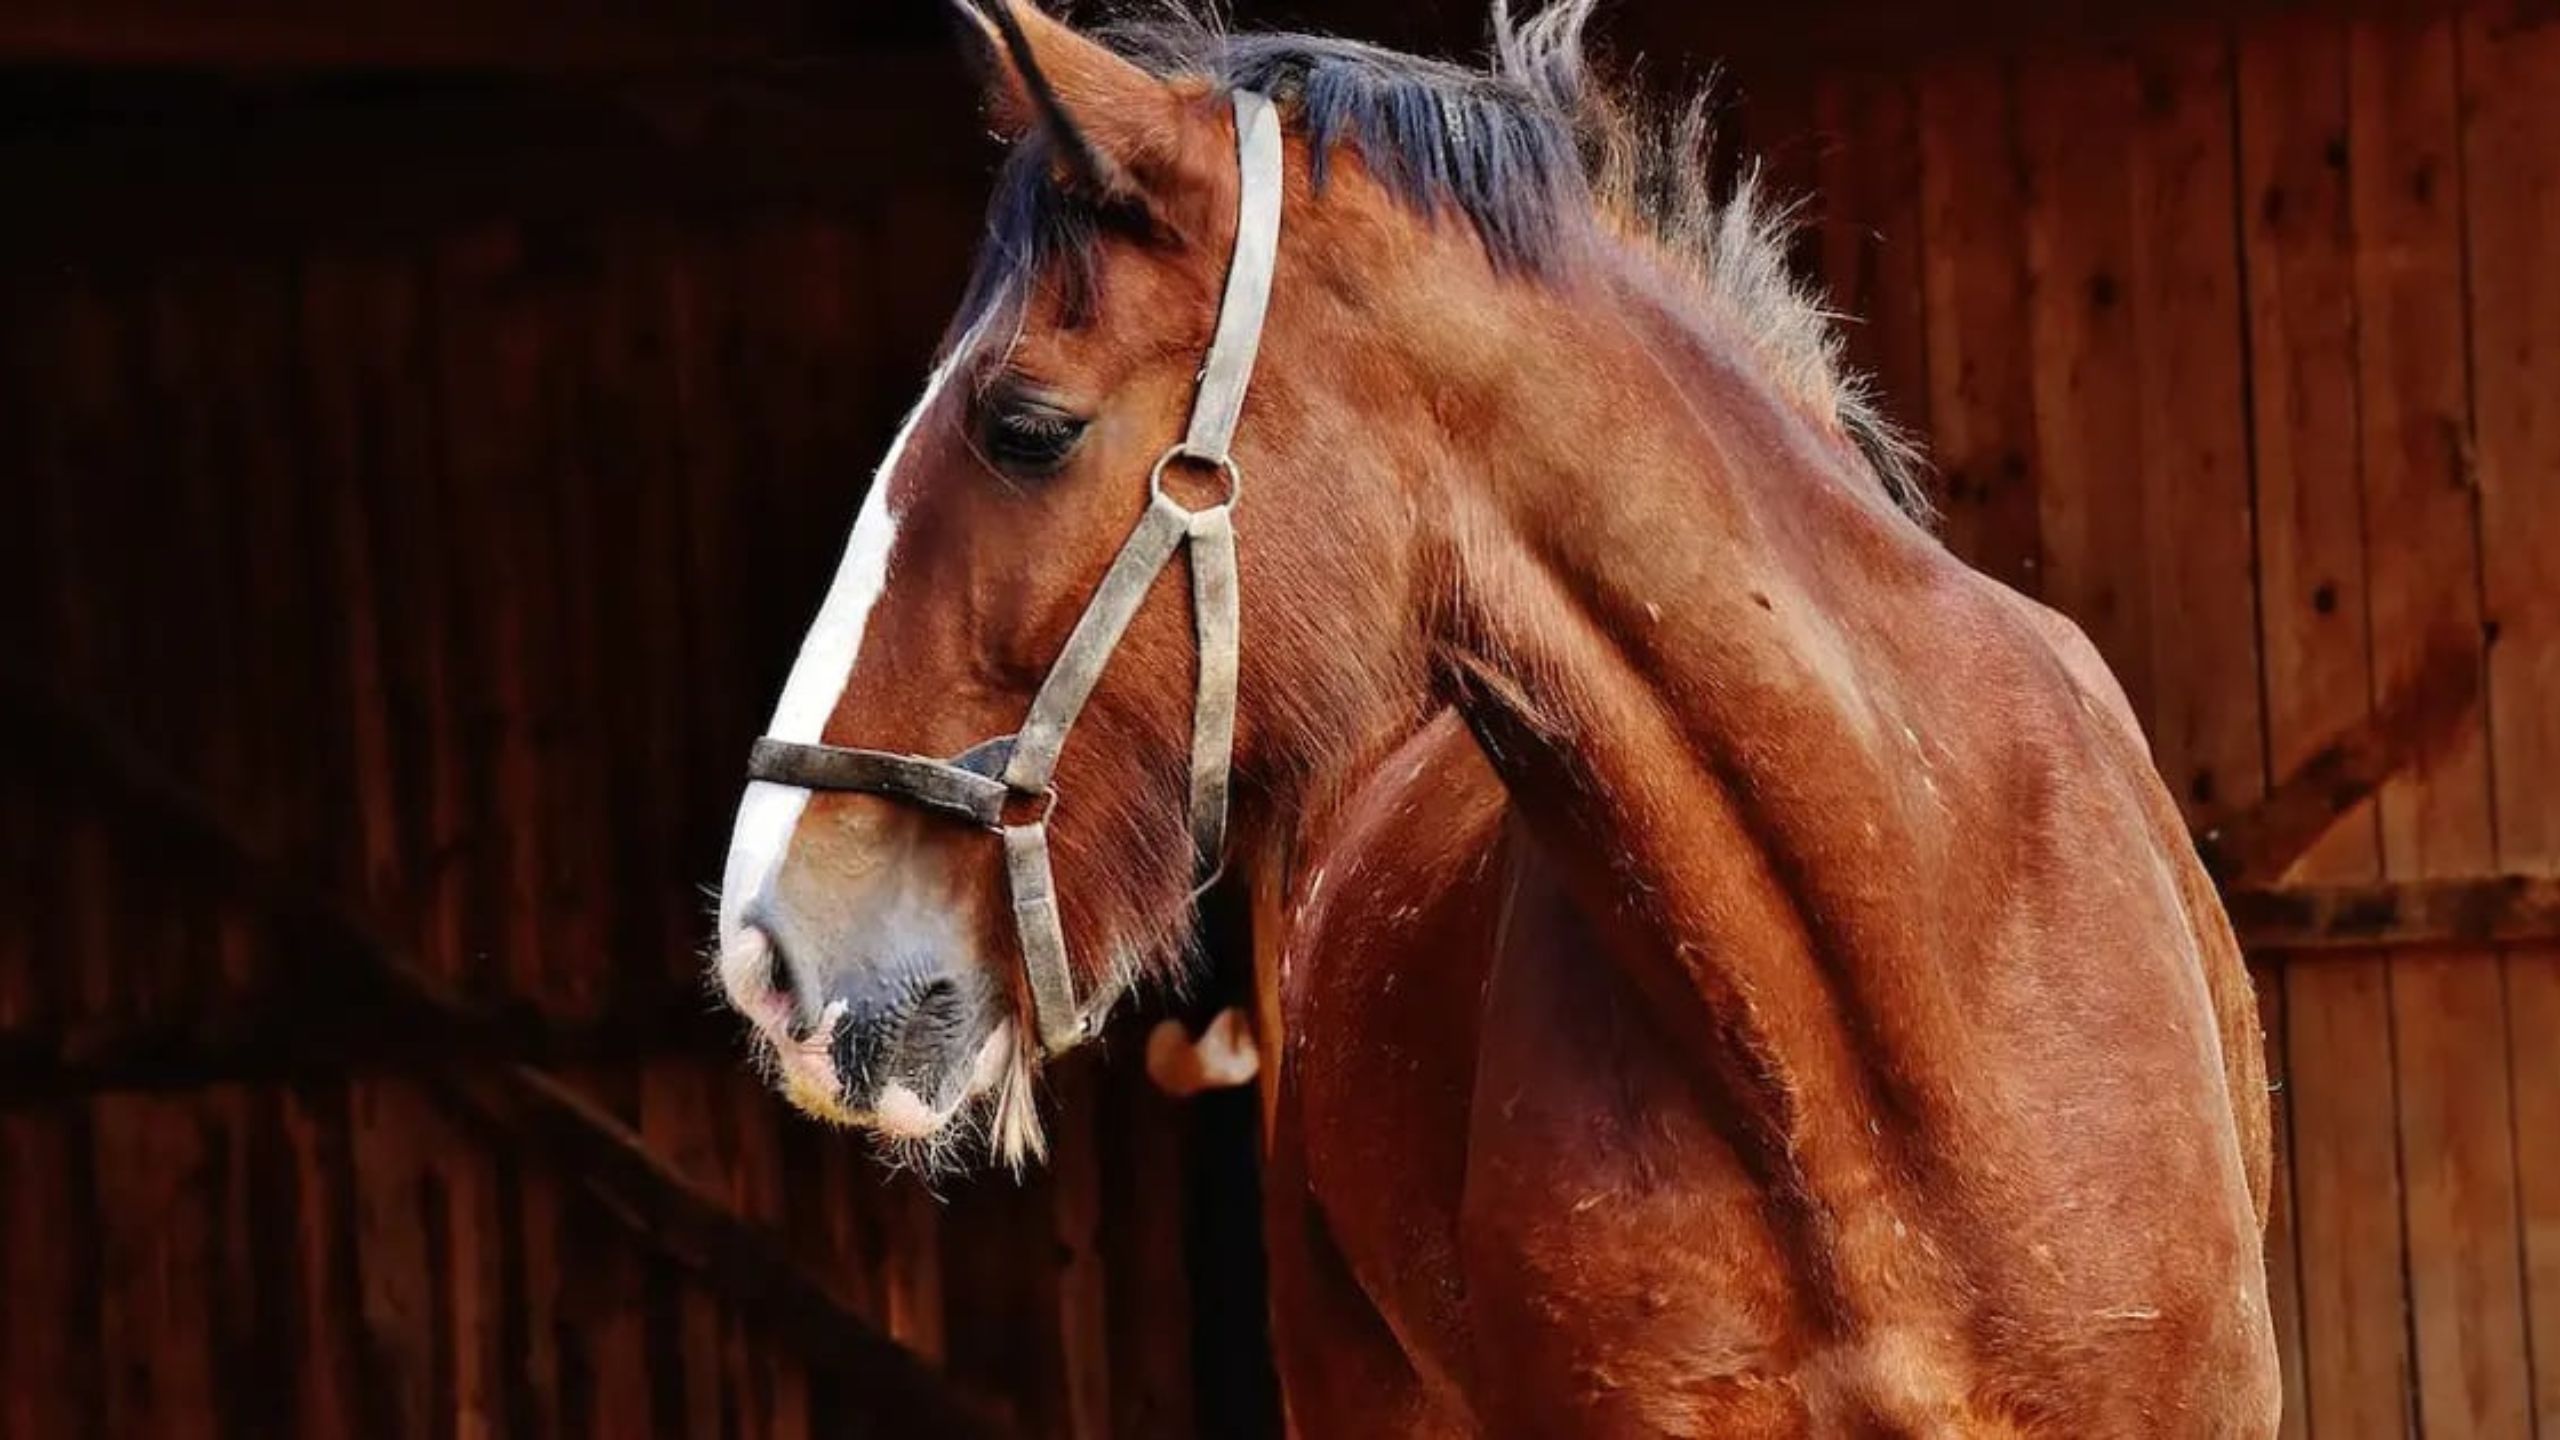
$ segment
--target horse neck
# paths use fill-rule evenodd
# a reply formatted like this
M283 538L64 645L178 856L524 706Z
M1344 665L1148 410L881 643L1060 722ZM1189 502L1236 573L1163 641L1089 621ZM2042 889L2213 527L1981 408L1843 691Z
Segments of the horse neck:
M1736 346L1725 346L1622 291L1620 309L1560 303L1584 348L1492 411L1521 418L1486 435L1483 488L1449 499L1456 596L1441 645L1443 672L1533 832L1593 915L1605 916L1638 981L1746 1091L1774 1074L1812 1091L1826 1088L1822 1065L1802 1063L1790 1011L1820 1012L1827 970L1853 955L1890 960L1896 939L1915 933L1908 897L1928 893L1919 857L1946 853L1940 829L1963 809L1909 805L1916 746L1948 742L1926 672L1953 648L1932 632L1934 610L1975 607L1980 593L1932 541L1884 502L1849 445L1779 396ZM1764 1092L1746 1106L1777 1131L1813 1096ZM1597 375L1598 393L1575 395L1575 374Z
M1886 501L1851 444L1779 395L1743 350L1622 286L1614 314L1569 296L1558 307L1579 314L1581 343L1490 411L1516 419L1486 431L1482 465L1452 467L1487 483L1446 499L1455 594L1439 642L1465 708L1481 730L1506 735L1505 778L1556 791L1576 815L1639 844L1659 811L1803 773L1898 786L1903 767L1879 770L1871 759L1907 760L1907 737L1879 727L1906 699L1896 680L1933 647L1927 626L1962 567ZM1828 826L1839 818L1820 807L1804 816L1766 815L1761 824ZM1560 372L1593 377L1582 394Z

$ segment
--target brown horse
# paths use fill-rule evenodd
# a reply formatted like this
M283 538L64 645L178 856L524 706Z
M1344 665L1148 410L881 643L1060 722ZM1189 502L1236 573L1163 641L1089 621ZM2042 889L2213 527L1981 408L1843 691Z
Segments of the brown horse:
M1894 502L1895 471L1749 204L1701 199L1684 124L1657 141L1583 73L1578 0L1499 33L1492 76L1331 42L1155 27L1117 52L1020 7L977 9L999 122L1016 137L978 275L938 375L875 485L840 578L795 670L742 811L722 907L723 977L804 1106L928 1148L988 1115L1001 1154L1034 1146L1027 1077L1130 980L1177 968L1200 848L1223 849L1266 901L1279 1048L1270 1139L1275 1318L1293 1422L1305 1433L2261 1435L2275 1426L2275 1366L2259 1256L2269 1144L2252 1002L2230 933L2114 685L2070 626L1958 564ZM1152 578L1187 544L1195 614Z

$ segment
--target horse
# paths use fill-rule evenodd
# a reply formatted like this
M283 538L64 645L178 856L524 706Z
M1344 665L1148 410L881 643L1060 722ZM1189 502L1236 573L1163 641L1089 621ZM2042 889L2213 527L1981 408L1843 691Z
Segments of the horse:
M2271 1435L2280 1403L2263 1268L2270 1126L2252 995L2228 924L2114 681L2070 623L1959 563L1913 514L1902 450L1873 416L1749 190L1716 202L1693 173L1700 111L1655 124L1592 77L1581 48L1591 0L1495 18L1495 64L1482 73L1335 40L1230 34L1176 19L1091 37L1014 0L956 4L1008 149L979 262L933 376L864 502L845 560L753 759L721 893L719 976L794 1102L932 1163L1038 1154L1035 1075L1133 987L1180 971L1194 898L1222 867L1255 893L1263 978L1274 1336L1292 1428L1306 1435Z

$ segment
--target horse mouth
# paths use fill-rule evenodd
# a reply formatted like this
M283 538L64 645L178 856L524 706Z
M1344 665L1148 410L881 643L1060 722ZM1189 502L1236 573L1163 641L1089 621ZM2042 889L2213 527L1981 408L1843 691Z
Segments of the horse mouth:
M810 1037L797 1040L758 1026L758 1044L770 1061L774 1086L786 1101L810 1117L839 1127L865 1130L893 1143L927 1143L939 1139L977 1102L993 1094L1005 1078L1017 1044L1011 1021L1000 1022L957 1064L951 1047L906 1042L888 1077L871 1087L865 1074L848 1063L849 1047L841 1043L845 1017L833 1012Z

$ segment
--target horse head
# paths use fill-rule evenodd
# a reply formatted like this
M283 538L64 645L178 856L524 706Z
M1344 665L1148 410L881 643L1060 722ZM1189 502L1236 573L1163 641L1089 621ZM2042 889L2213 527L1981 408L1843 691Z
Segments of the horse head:
M1306 144L1259 93L1200 75L1166 77L1029 8L997 2L967 14L987 63L990 114L1012 142L977 271L928 388L876 475L836 581L788 682L739 813L719 916L723 988L772 1049L782 1087L805 1109L915 1143L946 1138L962 1115L985 1114L1008 1155L1038 1146L1026 1082L1039 1060L1087 1035L1115 994L1179 968L1195 889L1228 855L1247 851L1345 753L1418 709L1419 489L1411 479L1445 468L1445 440L1413 438L1430 390L1376 339L1382 265L1414 285L1457 256L1494 278L1480 249L1453 244L1347 164L1316 185Z

